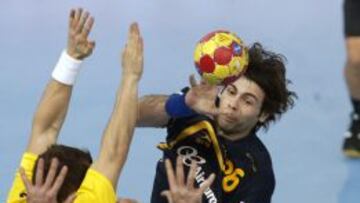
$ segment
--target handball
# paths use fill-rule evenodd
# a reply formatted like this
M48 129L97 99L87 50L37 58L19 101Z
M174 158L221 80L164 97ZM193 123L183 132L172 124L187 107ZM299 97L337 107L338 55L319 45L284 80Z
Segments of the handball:
M206 82L213 85L226 85L233 82L240 76L244 73L248 66L249 60L248 50L243 41L236 35L228 31L219 30L210 33L204 36L197 44L194 53L194 60L197 71Z

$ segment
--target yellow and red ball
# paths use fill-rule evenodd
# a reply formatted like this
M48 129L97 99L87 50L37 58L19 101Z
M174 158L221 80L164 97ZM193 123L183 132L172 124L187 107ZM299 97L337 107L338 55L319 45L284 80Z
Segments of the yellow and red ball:
M210 84L217 85L225 85L231 83L244 73L248 65L249 59L248 50L244 43L238 36L231 32L222 30L218 30L210 33L206 35L197 43L194 54L194 59L196 68L201 77Z

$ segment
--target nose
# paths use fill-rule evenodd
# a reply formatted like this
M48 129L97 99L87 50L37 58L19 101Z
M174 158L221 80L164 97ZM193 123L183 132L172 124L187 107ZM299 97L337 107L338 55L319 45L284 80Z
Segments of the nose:
M238 108L237 100L235 99L229 99L228 104L228 106L231 110L236 111Z

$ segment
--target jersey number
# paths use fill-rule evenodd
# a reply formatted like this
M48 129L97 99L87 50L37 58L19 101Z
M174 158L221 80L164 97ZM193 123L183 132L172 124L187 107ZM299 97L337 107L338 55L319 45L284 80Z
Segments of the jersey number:
M234 169L234 165L229 159L228 161L227 159L226 164L225 176L222 181L223 189L226 192L231 192L239 185L240 181L240 179L244 177L245 176L245 172L242 169L238 168Z

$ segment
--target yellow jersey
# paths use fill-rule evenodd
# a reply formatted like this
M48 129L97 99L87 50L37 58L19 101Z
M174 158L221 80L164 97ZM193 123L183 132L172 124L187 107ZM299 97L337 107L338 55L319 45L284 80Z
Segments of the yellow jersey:
M76 193L76 198L74 203L116 203L116 194L114 189L111 183L105 176L93 169L89 168L82 183L80 187ZM7 203L26 203L26 188L21 179L19 171L17 171L14 179L13 184L8 196ZM33 175L33 169L38 156L34 154L25 152L23 155L20 166L23 167L28 178L31 179Z

